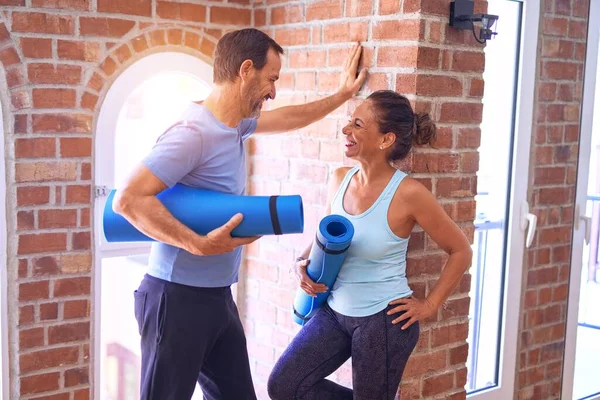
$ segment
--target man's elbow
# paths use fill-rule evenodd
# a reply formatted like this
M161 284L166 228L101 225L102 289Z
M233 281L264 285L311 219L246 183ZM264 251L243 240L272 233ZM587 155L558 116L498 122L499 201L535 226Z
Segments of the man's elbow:
M120 215L125 216L129 215L131 209L134 202L133 196L126 191L120 189L115 192L112 204L112 209L115 213Z

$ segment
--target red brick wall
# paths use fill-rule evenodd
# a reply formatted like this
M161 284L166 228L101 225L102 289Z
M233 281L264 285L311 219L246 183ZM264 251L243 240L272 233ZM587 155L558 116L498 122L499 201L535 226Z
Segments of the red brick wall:
M432 190L471 239L481 111L483 52L467 32L447 28L448 1L386 0L288 2L265 0L250 7L248 0L221 2L137 0L0 0L0 61L5 71L7 92L2 93L8 173L8 226L10 234L8 253L11 398L90 399L93 357L91 353L93 264L92 232L93 136L98 109L111 81L133 61L156 50L182 50L208 60L223 29L253 24L266 30L286 47L287 54L276 104L307 101L335 90L339 69L352 40L362 40L365 46L364 64L372 70L364 93L381 88L391 88L409 94L419 109L431 110L441 129L437 150L420 150L403 166ZM537 232L525 272L517 394L519 398L551 398L559 391L563 344L579 112L585 43L587 0L550 0L542 2L539 76L532 162L533 185L530 200L539 219ZM300 132L251 141L251 193L302 193L306 208L306 235L266 238L247 250L246 279L241 281L239 302L244 316L257 387L264 397L265 380L274 362L298 328L291 322L290 309L296 288L287 271L292 259L310 240L324 208L326 182L333 168L345 162L339 132L354 101L324 120ZM407 370L402 390L408 399L442 394L464 399L469 279L467 275L445 309L422 327L421 340ZM424 296L438 276L444 257L440 249L421 232L415 232L410 246L409 276L417 295ZM348 365L334 379L350 384Z
M531 156L530 195L528 199L534 213L539 217L536 235L527 255L524 274L517 382L515 398L524 399L560 399L568 289L578 147L580 108L586 46L588 0L571 1L545 0L542 4L540 20L540 51L537 75L536 104Z
M93 375L92 304L93 271L92 204L93 168L92 152L96 119L103 97L116 76L134 61L149 53L162 50L185 51L209 61L222 30L252 23L249 1L190 3L144 0L128 1L90 0L31 0L25 8L26 0L2 0L0 19L0 61L5 71L8 90L3 97L5 110L10 110L4 121L7 150L9 234L16 235L9 239L9 319L11 382L11 398L39 398L61 400L81 400L91 398L90 384Z
M353 41L360 40L364 46L363 65L369 67L370 75L360 98L377 89L395 89L409 95L419 110L429 110L439 123L439 139L436 150L419 150L403 167L433 190L451 216L472 240L476 184L475 176L478 166L479 125L482 113L484 49L474 41L471 32L453 30L446 25L450 2L386 1L307 1L290 3L265 0L255 5L254 24L271 34L285 46L287 55L275 104L298 103L331 93L336 89L341 65ZM299 328L291 320L291 307L297 286L288 271L293 260L314 236L316 225L323 215L327 182L332 171L345 162L340 131L356 101L351 101L322 121L301 131L277 137L254 138L251 142L251 166L250 189L253 194L298 193L303 196L306 213L305 233L301 235L263 238L248 249L245 286L241 287L249 345L256 385L264 400L266 380L273 364ZM444 310L423 325L420 341L406 372L402 390L406 398L429 398L445 394L450 398L463 398L466 378L468 294L470 279L466 276ZM417 296L423 297L435 284L445 260L445 254L422 231L414 233L410 243L408 270L411 285ZM348 386L352 380L348 362L333 378Z

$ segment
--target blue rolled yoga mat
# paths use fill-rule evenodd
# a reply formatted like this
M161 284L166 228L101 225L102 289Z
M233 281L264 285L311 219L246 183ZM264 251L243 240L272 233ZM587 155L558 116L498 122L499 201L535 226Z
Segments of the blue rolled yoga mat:
M329 289L323 293L317 293L317 297L312 297L299 288L294 299L293 312L293 317L296 323L304 325L325 302L336 279L351 243L354 233L354 227L348 219L340 215L333 214L325 217L320 221L314 242L309 255L310 262L307 267L307 275L315 282L325 284Z
M159 193L157 197L174 217L198 234L204 235L221 226L237 213L243 213L243 220L230 234L235 237L241 237L303 233L304 223L302 198L298 195L266 196L253 196L229 194L191 187L180 184L176 185ZM122 216L114 212L112 206L116 190L112 190L109 194L103 213L103 228L107 242L114 242L155 241L138 230Z

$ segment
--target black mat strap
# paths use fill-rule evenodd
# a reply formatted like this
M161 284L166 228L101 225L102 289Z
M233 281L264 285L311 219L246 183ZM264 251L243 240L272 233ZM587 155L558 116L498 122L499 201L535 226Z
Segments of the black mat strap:
M316 236L315 239L316 244L318 245L321 250L327 254L332 255L336 255L341 254L348 250L349 246L349 245L345 248L339 250L335 250L327 249L324 245L324 244L320 242L318 236Z
M305 322L310 320L310 317L307 317L309 318L303 316L297 312L295 308L293 310L295 316L296 316L302 320L305 321Z
M269 202L269 207L270 215L274 233L276 235L280 235L282 234L276 206L277 200L278 195L275 195L270 197Z

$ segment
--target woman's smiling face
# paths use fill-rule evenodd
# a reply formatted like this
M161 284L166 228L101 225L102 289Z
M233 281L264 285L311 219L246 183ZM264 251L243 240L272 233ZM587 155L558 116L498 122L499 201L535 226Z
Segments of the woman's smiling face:
M390 146L390 138L393 144L393 133L390 137L381 133L376 118L373 108L372 103L368 101L364 101L355 109L349 122L342 130L346 140L345 143L346 149L345 153L346 157L353 159L369 159L375 156L381 155L382 151Z

